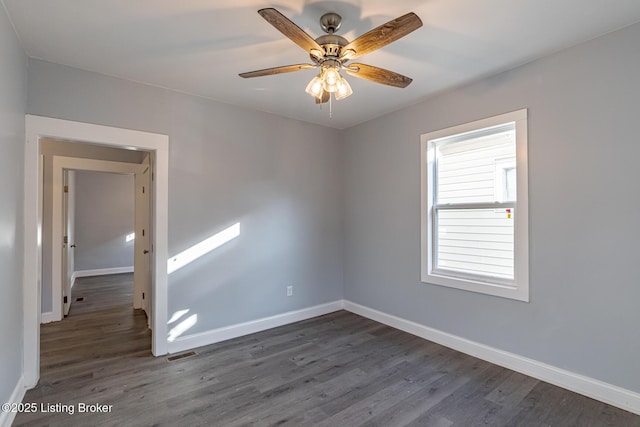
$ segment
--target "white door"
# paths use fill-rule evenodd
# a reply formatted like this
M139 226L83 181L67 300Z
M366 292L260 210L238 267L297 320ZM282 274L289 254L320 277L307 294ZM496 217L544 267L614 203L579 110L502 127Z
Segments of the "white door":
M151 182L151 165L150 156L147 154L141 165L140 172L135 174L135 232L134 255L134 308L143 309L146 314L148 319L150 319L151 281L151 264L150 262L152 249L150 244L151 240L150 220Z
M72 224L73 218L73 198L70 194L71 184L71 171L64 170L63 175L63 222L62 226L63 234L62 257L62 288L63 312L64 316L68 315L70 309L72 296L71 285L71 277L73 273L73 262L74 258L73 253L75 246L73 242L73 228Z

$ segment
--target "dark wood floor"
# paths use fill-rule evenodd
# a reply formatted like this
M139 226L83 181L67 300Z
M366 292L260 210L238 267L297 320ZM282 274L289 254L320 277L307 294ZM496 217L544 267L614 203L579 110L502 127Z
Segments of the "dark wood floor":
M28 392L24 400L47 406L58 404L73 405L75 412L19 414L13 425L87 426L92 425L241 426L245 425L342 426L640 426L640 417L616 408L466 355L347 312L343 311L197 349L197 355L173 361L152 357L145 315L131 308L132 275L80 279L74 290L73 298L84 297L84 301L73 303L69 317L62 322L43 325L41 332L41 380L36 388ZM79 403L112 405L111 412L103 414L78 413Z

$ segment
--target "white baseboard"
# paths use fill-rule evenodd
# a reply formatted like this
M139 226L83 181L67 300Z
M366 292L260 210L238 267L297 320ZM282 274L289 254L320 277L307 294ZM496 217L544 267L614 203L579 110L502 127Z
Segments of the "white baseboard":
M131 273L135 270L133 266L127 266L125 267L119 267L102 269L82 270L74 272L72 278L72 282L74 282L76 278L85 277L106 275L126 273Z
M49 323L60 320L56 318L55 317L53 312L43 312L45 313L41 313L41 324Z
M460 337L370 308L348 301L344 301L344 309L351 312L434 342L484 360L575 392L634 413L640 415L640 394L629 390L528 358L501 350Z
M0 403L21 403L26 393L26 389L24 385L24 379L21 375L9 399L5 402ZM18 412L10 412L0 411L0 427L10 427L16 416Z
M169 353L175 353L231 339L273 328L319 316L343 309L343 301L340 300L299 310L289 312L264 318L229 326L187 336L179 337L174 341L168 343L168 349Z

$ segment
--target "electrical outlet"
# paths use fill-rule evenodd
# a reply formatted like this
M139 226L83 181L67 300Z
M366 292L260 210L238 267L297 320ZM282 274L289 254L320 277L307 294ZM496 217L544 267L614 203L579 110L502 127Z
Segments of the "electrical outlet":
M289 285L291 286L287 286L287 296L289 297L293 295L293 286Z

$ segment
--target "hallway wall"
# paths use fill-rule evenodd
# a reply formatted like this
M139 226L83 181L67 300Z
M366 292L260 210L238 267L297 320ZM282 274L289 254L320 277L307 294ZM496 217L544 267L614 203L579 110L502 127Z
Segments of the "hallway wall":
M122 267L132 267L134 262L134 240L126 241L126 236L134 232L134 177L130 175L81 171L76 171L75 242L75 271L97 270L110 269Z

